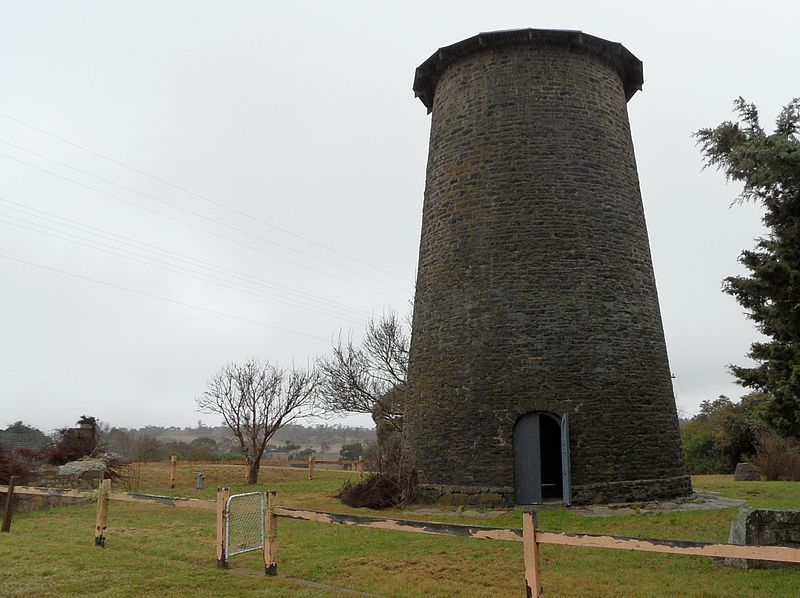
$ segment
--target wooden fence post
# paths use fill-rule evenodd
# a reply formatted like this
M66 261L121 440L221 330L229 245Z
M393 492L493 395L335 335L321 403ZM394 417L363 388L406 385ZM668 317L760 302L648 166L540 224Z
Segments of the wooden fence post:
M171 455L170 460L170 488L176 488L176 477L177 455Z
M358 468L359 478L363 480L364 474L364 461L363 456L359 456L358 459Z
M107 529L107 525L109 505L109 499L111 479L103 479L98 488L98 499L96 519L95 538L95 546L105 548L105 534Z
M308 458L308 478L309 480L313 480L314 470L314 462L315 460L313 456Z
M2 524L2 532L10 532L13 513L13 505L15 484L18 479L18 476L10 476L7 488L7 495Z
M537 515L535 511L527 511L523 513L523 549L527 597L538 598L541 592L541 577L539 563L539 549L536 537L537 519Z
M230 495L230 490L226 487L222 487L217 489L216 510L216 550L217 566L223 568L227 567L225 550L226 506L227 501Z
M264 514L264 530L265 534L264 541L264 552L265 574L269 576L277 575L277 568L276 557L277 545L276 541L277 531L277 517L274 511L276 504L276 491L268 491L266 494L266 506Z

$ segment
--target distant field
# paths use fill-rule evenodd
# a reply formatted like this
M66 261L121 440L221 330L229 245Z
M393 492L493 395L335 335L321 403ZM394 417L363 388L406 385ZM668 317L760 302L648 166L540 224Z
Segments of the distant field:
M216 569L214 559L214 513L111 502L106 550L93 547L94 506L64 507L14 517L12 534L0 534L0 596L56 595L159 596L240 596L244 595L307 596L377 595L384 596L524 596L524 574L521 544L416 534L279 519L278 577L265 578L258 554L234 557L228 571ZM800 596L800 576L796 570L741 571L718 568L711 559L542 545L544 590L549 596ZM553 531L576 531L686 540L725 541L736 509L686 513L645 514L587 518L565 509L547 509L540 513L540 528ZM286 506L498 526L521 526L519 509L495 515L447 513L421 516L413 510L381 512L349 509L333 497L345 479L358 476L351 472L318 471L315 480L309 482L305 469L264 468L258 490L277 490L279 503ZM168 489L169 470L166 464L143 465L140 492L212 499L218 485L228 485L234 490L254 490L241 484L244 467L204 465L207 489L194 491L194 465L179 465L177 489ZM734 483L729 476L700 476L693 479L697 488L746 499L754 506L800 507L800 482Z

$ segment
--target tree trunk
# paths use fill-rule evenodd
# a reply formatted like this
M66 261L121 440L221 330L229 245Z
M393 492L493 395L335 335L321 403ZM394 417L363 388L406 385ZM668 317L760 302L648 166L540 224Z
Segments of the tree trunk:
M260 457L251 461L248 459L247 469L247 473L245 481L246 484L257 484L258 480L258 476L260 467Z

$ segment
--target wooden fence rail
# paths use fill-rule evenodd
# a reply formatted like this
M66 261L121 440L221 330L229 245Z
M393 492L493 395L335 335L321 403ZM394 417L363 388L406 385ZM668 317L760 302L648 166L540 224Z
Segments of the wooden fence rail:
M403 519L398 519L342 513L315 511L276 507L275 514L279 517L311 521L322 523L330 523L406 532L467 537L522 542L522 533L521 529L487 527Z
M541 589L541 577L539 561L539 545L544 544L725 558L750 559L800 564L800 548L780 546L755 546L589 534L538 531L535 511L523 512L523 528L503 528L400 519L288 508L275 506L275 493L269 492L269 517L265 516L269 540L264 547L265 567L269 574L276 573L276 519L283 518L405 532L464 537L502 541L522 542L528 596L539 596ZM83 497L99 497L99 501L106 500L159 505L219 512L219 493L217 501L139 494L109 492L106 485L103 492L90 492L21 486L14 489L20 495ZM0 485L0 492L7 491L7 487Z
M113 501L170 506L177 508L182 508L211 511L216 510L215 501L189 498L132 493L108 492L108 499ZM48 488L24 486L18 486L14 489L16 494L34 496L45 496L73 498L97 498L98 492L93 492L55 488ZM7 487L0 485L0 493L5 492Z

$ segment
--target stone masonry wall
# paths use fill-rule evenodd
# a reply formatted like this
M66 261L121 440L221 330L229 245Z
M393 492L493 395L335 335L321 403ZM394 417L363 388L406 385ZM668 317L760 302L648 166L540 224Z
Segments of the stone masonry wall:
M406 452L427 483L471 486L514 487L513 427L518 417L533 410L569 415L572 486L576 502L661 498L692 492L681 450L677 418L622 83L618 71L604 60L566 44L516 45L489 48L460 57L441 73L435 86L410 359L412 394L406 409Z
M738 510L736 521L731 525L728 542L732 544L764 546L786 546L800 549L800 509L754 509L747 507L743 507ZM740 568L750 569L751 568L800 567L800 565L766 561L735 559L730 558L723 561L725 565Z
M75 505L93 502L94 498L78 497L46 496L34 495L28 495L15 493L13 511L15 514L19 514L33 512L64 505ZM7 491L3 489L0 493L0 505L5 505L7 498Z

